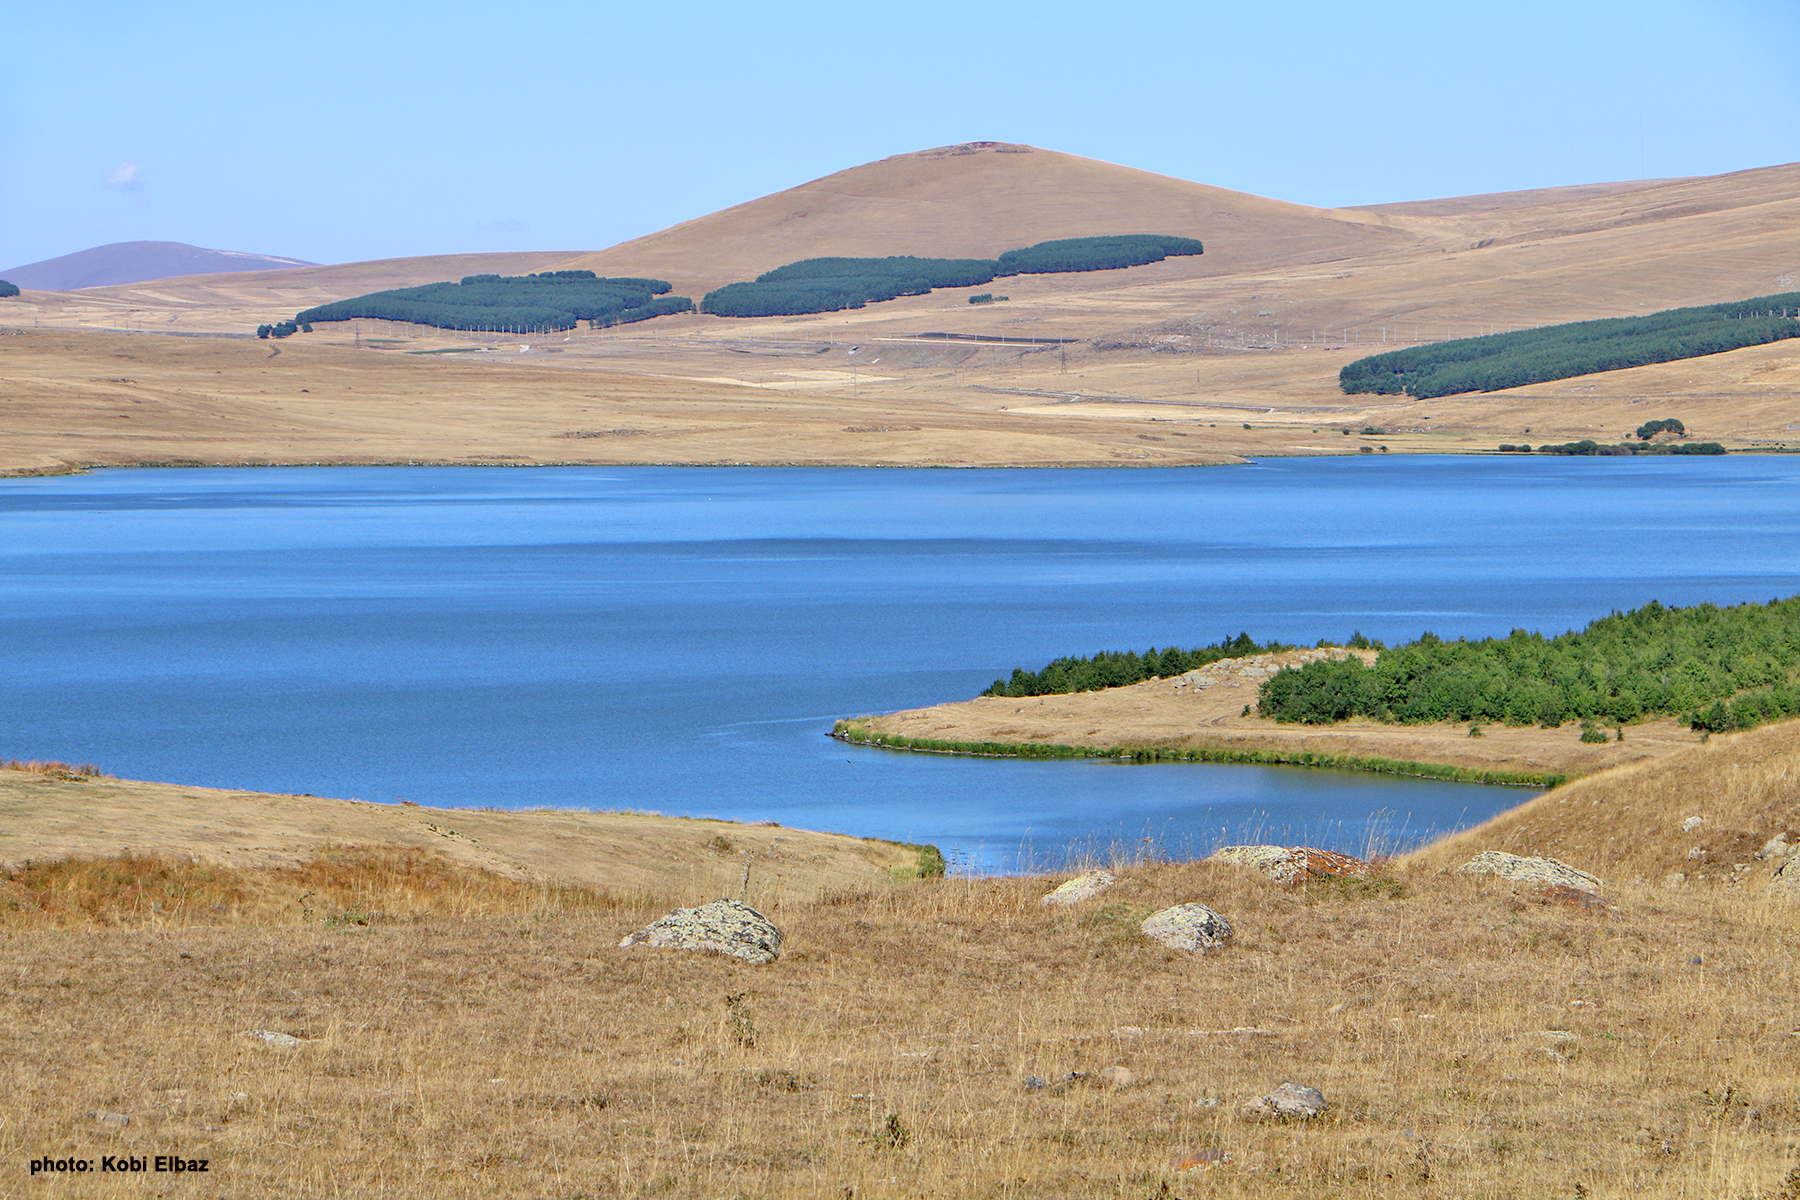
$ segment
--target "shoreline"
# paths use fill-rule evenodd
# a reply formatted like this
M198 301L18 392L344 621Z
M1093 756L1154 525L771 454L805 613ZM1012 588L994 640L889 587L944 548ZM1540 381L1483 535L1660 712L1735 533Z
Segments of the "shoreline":
M1400 776L1549 790L1571 780L1566 773L1481 770L1448 764L1359 755L1214 746L1188 747L1141 745L1107 745L1085 746L1040 742L974 742L871 732L859 719L839 719L828 736L845 744L896 751L999 758L1098 759L1125 762L1181 762L1302 767L1359 771Z

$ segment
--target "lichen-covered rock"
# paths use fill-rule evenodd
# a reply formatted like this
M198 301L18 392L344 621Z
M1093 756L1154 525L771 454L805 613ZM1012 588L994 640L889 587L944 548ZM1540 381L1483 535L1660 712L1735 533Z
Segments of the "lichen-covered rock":
M1343 876L1359 878L1368 874L1368 864L1351 856L1309 847L1286 847L1271 845L1239 845L1219 848L1207 860L1251 867L1280 883L1295 884L1309 877Z
M1520 856L1498 851L1483 851L1455 871L1460 874L1493 874L1515 881L1554 886L1563 886L1593 893L1604 886L1603 882L1596 877L1553 858Z
M1043 903L1053 905L1071 905L1090 898L1117 883L1117 877L1107 870L1092 870L1081 874L1063 883L1042 898Z
M766 963L776 959L783 937L781 931L766 917L743 903L727 898L694 908L680 909L623 939L620 947L644 944L652 946L714 951L755 963Z
M1145 935L1162 944L1175 949L1201 951L1215 948L1233 936L1231 927L1224 917L1198 902L1166 908L1152 914L1141 923L1140 929Z
M1245 1101L1242 1110L1244 1115L1253 1119L1310 1119L1323 1113L1329 1106L1321 1092L1314 1088L1285 1081L1270 1094Z

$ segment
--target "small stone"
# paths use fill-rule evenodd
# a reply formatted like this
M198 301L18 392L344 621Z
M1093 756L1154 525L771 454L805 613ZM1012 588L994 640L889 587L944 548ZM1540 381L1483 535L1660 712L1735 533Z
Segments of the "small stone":
M302 1040L292 1035L276 1031L258 1029L244 1032L243 1036L261 1041L273 1047L283 1049L297 1049L303 1044Z
M1690 816L1683 821L1681 827L1683 832L1690 832L1695 828L1704 823L1704 818L1700 816Z
M1165 908L1152 914L1141 923L1140 929L1148 937L1170 948L1193 951L1203 951L1217 947L1234 935L1231 927L1224 917L1198 902Z
M1048 1086L1047 1081L1042 1078L1035 1075L1027 1075L1022 1082L1022 1086L1027 1090L1042 1090Z
M90 1110L88 1115L104 1128L121 1129L128 1125L131 1119L128 1115L102 1110Z
M1597 877L1549 857L1526 857L1498 851L1483 851L1455 871L1459 874L1493 874L1515 881L1557 886L1566 886L1589 892L1596 892L1605 885Z
M1764 845L1755 857L1765 860L1783 860L1791 854L1794 848L1787 840L1785 833L1776 836Z
M722 899L696 908L679 909L620 941L621 948L644 944L651 946L713 951L754 963L769 963L777 957L784 935L767 917L739 901Z
M1134 1086L1137 1082L1137 1077L1134 1072L1124 1066L1114 1065L1101 1070L1098 1077L1101 1082L1112 1088L1126 1088Z
M1265 1096L1246 1101L1243 1107L1244 1115L1253 1119L1310 1119L1323 1113L1329 1106L1321 1092L1312 1087L1284 1081L1277 1089Z
M1063 883L1042 898L1043 903L1053 905L1071 905L1096 895L1117 883L1117 877L1109 871L1096 869L1083 873Z

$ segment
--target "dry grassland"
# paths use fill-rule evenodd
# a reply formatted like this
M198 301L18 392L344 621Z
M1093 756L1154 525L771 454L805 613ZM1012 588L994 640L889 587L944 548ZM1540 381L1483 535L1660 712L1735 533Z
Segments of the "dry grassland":
M197 858L227 869L297 869L345 846L382 846L399 853L421 854L522 884L591 887L618 894L649 892L691 903L742 891L745 865L750 867L748 898L755 902L815 898L821 891L871 885L916 869L916 850L896 843L791 829L635 813L591 813L558 809L531 811L457 810L191 787L78 774L55 764L25 764L26 769L0 769L0 866L127 853Z
M1441 850L1386 864L1372 882L1327 880L1288 890L1245 870L1204 863L1122 863L1124 882L1074 910L1043 907L1043 879L953 880L857 887L765 905L788 935L781 958L765 968L702 954L616 946L673 899L507 879L413 849L341 848L289 867L242 868L120 857L10 871L0 903L7 1105L0 1133L9 1196L903 1197L1648 1196L1792 1200L1800 1148L1794 907L1764 898L1758 868L1672 887L1613 877L1606 911L1564 907L1501 880L1439 875ZM1638 857L1610 861L1654 881L1670 844L1655 833L1691 809L1758 831L1791 811L1800 735L1776 726L1562 790L1630 780L1630 828L1650 831ZM1162 950L1134 932L1149 910L1185 900L1209 903L1237 928L1230 947L1201 957ZM30 1157L162 1154L209 1160L205 1176L26 1176ZM1333 1107L1312 1123L1254 1124L1236 1106L1287 1079L1321 1088ZM1519 849L1558 848L1579 866L1571 810L1547 807ZM1134 1086L1102 1085L1105 1066L1129 1068ZM301 1039L289 1049L244 1034L257 1029ZM1478 830L1456 852L1490 843Z
M1800 288L1798 164L1726 175L1338 210L1312 209L1039 149L980 144L891 157L592 254L443 257L197 277L67 293L31 292L1 304L0 390L0 472L156 462L825 463L851 465L1200 465L1257 455L1487 451L1501 443L1622 439L1647 419L1677 416L1693 437L1739 448L1800 448L1800 350L1791 342L1504 392L1431 401L1341 395L1335 373L1352 358L1418 341L1747 297ZM571 267L666 278L688 294L819 254L987 255L1042 239L1150 229L1201 237L1208 253L1126 270L1004 279L1005 304L971 306L961 288L830 314L740 321L692 314L613 331L510 340L377 322L336 323L272 346L242 336L314 303L466 273ZM1074 340L1068 347L920 340L927 334ZM118 329L233 337L119 336Z
M1401 725L1358 719L1329 726L1286 724L1253 715L1261 681L1275 669L1307 660L1308 650L1224 661L1185 675L1151 680L1124 687L1037 697L985 697L858 719L858 725L874 733L946 741L1134 748L1225 749L1382 758L1402 762L1436 763L1478 772L1585 775L1601 769L1662 756L1697 745L1701 736L1668 718L1632 725L1625 740L1585 745L1574 723L1555 729L1483 724L1481 737L1470 737L1467 724Z

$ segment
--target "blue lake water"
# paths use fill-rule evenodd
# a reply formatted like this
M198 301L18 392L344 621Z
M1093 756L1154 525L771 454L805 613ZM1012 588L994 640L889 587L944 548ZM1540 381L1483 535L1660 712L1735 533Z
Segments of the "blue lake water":
M1301 838L1356 851L1372 836L1405 842L1480 820L1527 797L1522 791L1290 768L982 760L848 748L824 737L834 717L970 697L998 677L1070 652L1212 642L1239 632L1305 644L1358 631L1388 640L1575 628L1616 607L1758 600L1800 592L1800 459L1593 459L1364 457L1280 460L1229 468L994 471L706 468L359 468L124 471L0 482L0 756L93 760L118 776L450 806L627 808L741 819L937 843L975 870L1054 864L1065 852L1154 839L1174 853L1202 852L1222 837Z

